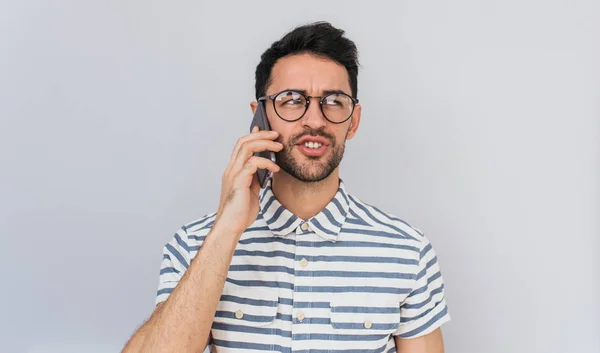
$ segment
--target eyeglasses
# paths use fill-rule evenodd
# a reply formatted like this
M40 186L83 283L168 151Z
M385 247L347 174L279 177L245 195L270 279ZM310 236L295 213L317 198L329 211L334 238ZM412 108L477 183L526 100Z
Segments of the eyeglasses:
M272 100L275 112L282 119L289 122L293 122L302 118L308 109L311 98L319 98L319 105L324 117L330 122L334 124L340 124L348 120L352 115L356 104L360 101L352 97L343 92L339 91L330 92L321 97L315 96L309 96L301 92L290 90L285 90L273 95L260 97L257 101L265 101L268 99Z

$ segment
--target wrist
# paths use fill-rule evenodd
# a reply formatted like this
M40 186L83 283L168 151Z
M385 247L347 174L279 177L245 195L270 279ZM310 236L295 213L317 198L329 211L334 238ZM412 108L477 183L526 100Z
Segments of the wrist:
M243 233L243 230L240 230L227 224L222 221L216 220L212 227L210 232L207 237L207 241L209 238L217 240L219 244L226 245L228 244L233 246L233 247L237 246L238 241Z

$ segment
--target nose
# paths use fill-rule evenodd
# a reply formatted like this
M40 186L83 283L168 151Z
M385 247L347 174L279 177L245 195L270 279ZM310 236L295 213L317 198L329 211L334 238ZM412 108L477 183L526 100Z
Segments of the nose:
M322 129L327 125L327 121L322 112L319 103L319 98L309 98L312 100L308 106L308 108L301 120L303 127L308 127L314 130L318 130Z

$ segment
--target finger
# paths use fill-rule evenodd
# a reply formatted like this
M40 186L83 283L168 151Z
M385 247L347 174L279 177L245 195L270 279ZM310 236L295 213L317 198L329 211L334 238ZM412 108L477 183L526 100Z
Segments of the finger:
M258 169L266 169L275 173L279 172L280 168L277 164L270 160L262 157L253 156L245 163L243 168L239 172L234 182L235 187L249 187L252 185L252 181Z
M264 130L260 131L255 131L248 135L243 136L239 138L236 144L233 149L231 157L235 158L241 147L247 142L260 139L267 140L274 140L279 137L279 133L273 131L269 131ZM252 130L257 130L258 128L257 126Z
M257 131L258 127L256 125L253 129L253 132L238 139L236 145L235 145L231 155L231 159L235 159L238 153L240 148L242 147L244 143L251 141L260 139L265 140L275 140L279 135L279 133L275 131L266 131L268 130Z
M232 167L234 163L233 162L238 153L241 146L244 142L248 141L248 136L256 136L255 134L259 131L259 127L255 125L251 130L251 134L249 135L243 136L238 139L235 144L231 154L230 159L222 176L225 177L229 174ZM274 135L268 131L264 131L261 135L265 136L265 139L269 139L269 136Z
M253 141L246 142L238 152L238 154L235 159L230 172L235 174L238 171L243 168L245 163L252 157L254 153L258 152L267 151L279 152L283 149L283 145L278 142L266 140L255 140Z
M239 138L235 145L231 155L228 163L222 176L222 181L229 180L231 175L237 173L232 171L234 168L235 161L240 149L246 142L258 139L271 140L275 139L280 135L275 131L270 131L264 130L260 132L258 126L254 126L251 134ZM238 164L236 171L241 168Z

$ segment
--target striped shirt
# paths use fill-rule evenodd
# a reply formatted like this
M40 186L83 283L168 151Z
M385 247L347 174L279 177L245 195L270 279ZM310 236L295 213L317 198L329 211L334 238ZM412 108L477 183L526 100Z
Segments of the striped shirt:
M431 332L450 319L444 296L444 285L434 248L422 232L347 193L341 179L335 196L319 214L305 221L284 208L274 196L270 184L260 193L260 210L256 220L242 235L236 248L212 326L211 348L213 352L255 352L262 351L295 352L396 352L394 337L414 338ZM182 227L165 246L156 303L166 301L201 246L216 218L214 212Z

